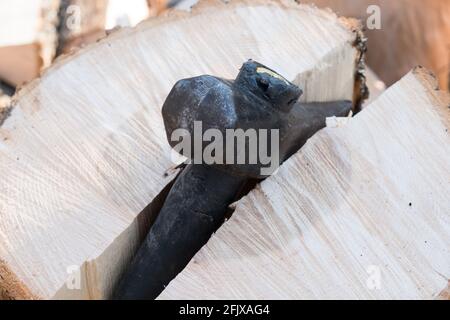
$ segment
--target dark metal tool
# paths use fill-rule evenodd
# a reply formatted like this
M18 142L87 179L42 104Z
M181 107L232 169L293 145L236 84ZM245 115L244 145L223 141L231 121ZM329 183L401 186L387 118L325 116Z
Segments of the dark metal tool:
M236 79L232 81L206 75L178 81L172 89L163 106L162 112L170 145L175 148L176 144L171 138L174 131L181 128L195 136L195 121L201 121L203 130L216 129L226 136L226 129L256 129L279 130L279 144L277 150L272 146L267 146L271 153L279 152L278 165L299 149L312 135L325 126L326 116L347 116L353 104L349 101L338 101L323 103L302 103L296 102L303 91L272 70L256 62L250 60L243 65ZM117 289L114 298L119 299L155 299L165 287L187 264L195 254L208 240L224 221L228 207L236 198L240 191L249 179L266 177L261 172L262 162L248 163L232 163L198 164L194 163L188 164L173 185L156 220ZM218 149L225 156L232 151L234 161L240 152L253 152L249 142L240 147ZM201 151L207 146L202 144Z

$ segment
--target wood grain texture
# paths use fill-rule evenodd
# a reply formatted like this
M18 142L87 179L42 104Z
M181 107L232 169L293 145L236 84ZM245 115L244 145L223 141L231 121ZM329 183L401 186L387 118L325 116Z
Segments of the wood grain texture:
M263 182L247 196L237 203L234 214L198 253L186 268L161 294L160 299L421 299L444 298L450 276L450 178L450 96L437 90L435 80L426 70L419 68L411 72L343 126L324 129L308 141L306 145L283 165L276 174Z
M159 110L171 88L178 79L204 74L212 74L233 79L243 62L251 58L272 67L288 78L304 84L305 99L351 99L360 52L353 47L357 34L333 14L291 2L245 1L226 5L218 2L204 2L191 13L172 12L140 24L137 28L120 30L99 42L60 59L38 79L23 88L16 97L13 111L0 128L0 284L4 296L12 298L88 298L99 299L108 297L120 274L130 259L145 229L140 223L139 214L173 178L175 173ZM67 284L74 266L80 268L81 290L70 290ZM313 87L313 83L327 85Z
M425 2L421 0L299 0L296 1L303 4L314 4L321 8L329 8L339 15L361 19L362 23L366 28L366 21L374 11L367 12L369 6L375 5L380 8L381 29L365 29L365 34L368 38L368 46L367 63L386 84L390 85L397 81L412 68L417 65L422 65L430 69L437 75L441 88L450 88L450 0L429 0ZM151 6L159 13L167 6L168 0L151 0ZM198 0L183 0L176 7L187 11Z

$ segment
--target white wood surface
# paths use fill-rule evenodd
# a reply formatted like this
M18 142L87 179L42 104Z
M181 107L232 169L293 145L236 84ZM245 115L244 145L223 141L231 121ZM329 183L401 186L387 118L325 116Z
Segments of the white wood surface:
M160 111L163 102L176 80L208 73L234 79L242 62L252 58L273 68L288 78L305 84L305 99L351 99L358 52L352 45L357 34L333 14L290 2L253 1L228 4L210 2L202 4L191 13L172 12L165 16L144 22L135 29L120 30L98 43L59 60L38 79L23 88L15 98L16 103L12 113L0 129L0 290L5 298L86 298L101 299L109 296L117 279L137 245L140 225L136 217L173 178L175 173L164 131ZM81 290L70 290L70 283L77 274L72 271L80 266Z
M450 270L450 95L437 91L435 79L425 70L419 68L410 73L382 94L372 104L342 126L324 129L308 141L304 147L281 167L278 173L263 182L245 198L238 202L233 217L226 222L161 295L161 299L399 299L427 299L448 297Z

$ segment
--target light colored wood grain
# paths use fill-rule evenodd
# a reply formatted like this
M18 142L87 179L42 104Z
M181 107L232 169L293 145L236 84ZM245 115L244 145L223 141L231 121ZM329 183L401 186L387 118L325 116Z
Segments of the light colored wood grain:
M288 78L306 84L304 97L328 100L342 98L351 99L360 53L353 46L358 35L333 14L290 2L281 3L269 1L235 2L227 5L211 1L202 4L190 13L171 12L164 16L144 22L134 29L122 29L97 43L59 60L37 80L22 89L15 98L15 107L0 129L0 276L0 286L4 296L12 298L88 298L99 299L108 297L120 274L132 255L144 231L138 215L173 178L172 163L160 113L163 101L177 80L203 74L212 74L234 79L242 62L252 58L275 69ZM70 290L67 286L71 266L80 266L81 290ZM312 87L312 83L325 83L329 86Z
M0 78L12 85L17 86L29 81L37 77L41 69L49 66L55 54L57 38L56 32L57 22L57 14L59 6L59 0L38 0L34 1L22 0L0 0Z
M428 72L420 68L414 70L376 99L372 104L342 126L324 129L308 141L306 145L280 168L278 173L263 182L247 196L237 203L235 213L197 254L186 268L161 294L160 299L425 299L444 297L450 276L450 147L450 96L436 90L436 82ZM379 270L379 287L374 280Z

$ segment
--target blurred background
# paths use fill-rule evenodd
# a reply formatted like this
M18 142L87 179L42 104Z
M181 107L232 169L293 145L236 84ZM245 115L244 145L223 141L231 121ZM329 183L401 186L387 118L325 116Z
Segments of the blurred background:
M16 88L34 79L60 55L72 52L105 36L108 30L118 27L134 26L142 20L159 15L164 15L167 9L173 7L188 11L198 0L32 0L0 0L0 108L7 105ZM298 2L305 4L312 4L324 8L330 8L339 15L358 18L365 30L365 34L368 38L366 62L368 67L367 75L370 87L381 90L398 80L414 66L423 65L434 72L442 89L449 89L450 63L450 0L303 0Z

